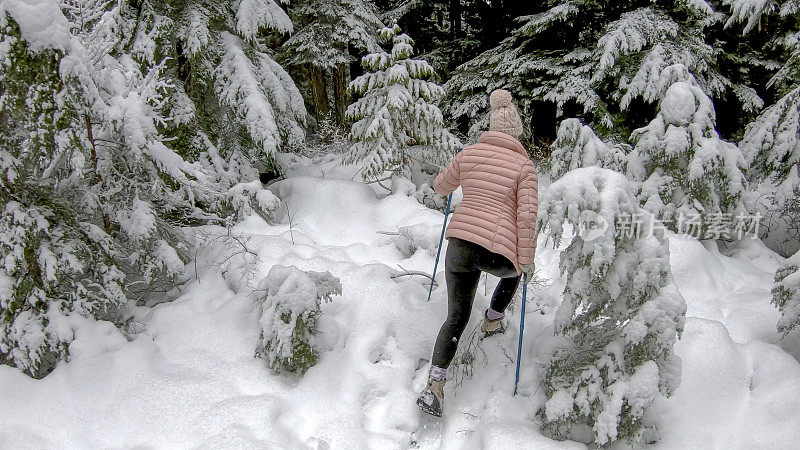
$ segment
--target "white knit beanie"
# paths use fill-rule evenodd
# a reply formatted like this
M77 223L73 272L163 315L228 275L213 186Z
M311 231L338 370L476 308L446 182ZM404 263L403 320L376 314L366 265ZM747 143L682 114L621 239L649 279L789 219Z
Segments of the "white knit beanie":
M518 139L522 133L522 123L517 111L512 101L511 93L506 90L498 89L491 93L489 102L491 107L490 124L490 130L506 133Z

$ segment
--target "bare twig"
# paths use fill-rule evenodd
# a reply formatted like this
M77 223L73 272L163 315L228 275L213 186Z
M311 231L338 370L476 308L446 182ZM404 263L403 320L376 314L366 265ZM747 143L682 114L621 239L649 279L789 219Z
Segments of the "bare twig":
M196 281L197 279L198 284L200 284L200 280L197 268L197 257L199 249L200 248L195 247L195 254L193 259L195 275Z
M379 183L379 185L381 181L384 181L391 180L391 179L393 175L390 175L390 176L379 179L369 181L365 184ZM381 186L383 186L382 183Z
M289 210L288 202L284 202L283 205L286 211L289 222L289 226L290 236L293 246L295 243L293 235L293 230L295 225L295 221L296 215L299 210L299 207L294 210L293 212Z
M391 276L392 279L396 279L400 277L407 276L415 276L413 275L423 276L431 280L434 284L434 285L438 286L438 284L432 276L424 272L420 271L410 271L402 267L403 266L398 265L399 268L404 271L403 273L395 274Z
M473 329L468 338L466 346L461 345L453 360L454 374L454 378L456 386L460 386L464 380L472 377L474 372L474 366L478 358L482 359L485 368L488 363L488 356L481 346L482 338L480 330L480 322Z
M461 411L460 413L467 416L469 418L474 420L478 420L481 418L478 416L465 411Z
M378 185L382 187L384 189L390 192L391 192L391 187L384 186L380 181L376 181Z

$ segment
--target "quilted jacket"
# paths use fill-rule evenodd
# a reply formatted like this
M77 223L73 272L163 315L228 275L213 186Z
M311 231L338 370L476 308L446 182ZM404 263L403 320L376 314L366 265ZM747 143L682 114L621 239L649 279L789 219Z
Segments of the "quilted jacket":
M520 266L533 263L536 245L536 220L538 208L538 178L536 169L520 142L510 135L501 132L490 131L484 132L477 143L465 148L454 157L443 172L434 179L434 191L444 195L451 194L460 184L464 198L453 214L446 232L446 238L454 237L476 243L493 252L504 256L514 263L518 273L522 272Z

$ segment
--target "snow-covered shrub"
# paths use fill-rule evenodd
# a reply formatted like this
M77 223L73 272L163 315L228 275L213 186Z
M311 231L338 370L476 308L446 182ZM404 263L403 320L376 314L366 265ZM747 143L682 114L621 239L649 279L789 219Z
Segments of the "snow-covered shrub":
M635 130L631 137L636 146L628 157L627 174L631 178L642 183L640 199L645 209L654 214L670 228L674 229L682 217L698 217L705 225L709 218L723 214L734 215L745 212L742 197L746 184L742 170L746 163L737 145L721 140L715 128L715 114L712 102L697 85L689 82L678 82L669 87L661 103L658 115L645 127Z
M107 235L91 223L75 223L72 212L55 203L45 204L22 204L29 201L29 196L20 197L1 189L0 199L4 205L0 215L0 331L0 362L14 366L31 376L39 378L48 374L60 359L68 355L68 344L73 338L72 330L58 326L58 319L64 315L77 314L120 323L127 304L125 275L120 268L121 259Z
M250 182L240 183L232 187L228 193L231 199L232 207L237 212L239 220L241 220L252 213L256 213L270 223L275 222L275 214L278 210L281 204L280 199L270 191L264 188L259 180L255 180Z
M398 227L397 234L393 236L393 242L404 258L408 258L414 255L420 249L426 250L431 257L435 254L439 244L440 234L440 230L423 224L415 224L417 225L404 226Z
M797 178L797 169L800 162L800 84L775 103L764 110L760 116L747 127L745 134L739 145L745 157L751 165L749 174L757 180L772 179L778 184L792 177ZM796 63L800 64L800 56Z
M323 301L330 301L332 296L341 294L342 286L339 279L328 272L303 271L293 266L273 266L268 274L259 284L255 292L263 308L260 323L262 330L259 346L256 350L256 356L267 359L270 368L279 373L286 371L304 373L318 361L318 351L315 347L315 335Z
M424 183L415 191L414 196L420 203L429 208L443 211L447 204L447 197L439 194L433 189L429 183ZM450 209L453 209L452 204Z
M436 105L443 93L442 88L428 79L434 75L434 70L425 60L411 59L413 52L413 40L396 26L379 30L380 40L393 46L389 52L372 53L362 58L362 64L367 72L350 82L350 90L360 97L347 108L347 118L353 122L351 129L351 138L354 143L347 158L352 162L357 161L364 165L363 177L367 180L379 179L386 170L405 173L410 162L409 150L412 145L423 145L423 151L417 155L424 161L436 165L444 165L460 145L459 140L446 129L441 111Z
M779 308L782 315L778 322L777 327L780 332L786 335L800 327L800 252L797 252L781 264L775 275L775 284L772 290L773 298L772 303Z
M548 400L539 414L548 433L557 438L572 438L603 445L625 438L635 443L654 439L655 424L647 413L657 396L673 393L680 380L680 359L673 353L673 346L684 325L686 304L671 280L668 246L662 235L649 233L651 215L640 208L632 183L621 173L601 168L592 167L572 170L552 183L541 202L538 229L547 232L556 247L564 237L565 222L581 232L577 233L561 256L560 267L566 278L563 300L556 314L555 330L563 339L563 344L555 350L547 367L543 383ZM585 228L587 220L596 224L594 228Z
M307 141L305 146L296 153L313 159L324 157L328 155L344 155L349 149L352 144L349 138L349 132L338 125L334 118L330 115L317 122L313 130L309 132Z
M550 175L551 179L555 180L570 170L584 167L595 166L619 171L623 170L628 149L625 145L607 143L601 140L588 125L584 125L580 120L573 118L562 121L559 127L556 140L551 144L551 155L542 163L542 170Z

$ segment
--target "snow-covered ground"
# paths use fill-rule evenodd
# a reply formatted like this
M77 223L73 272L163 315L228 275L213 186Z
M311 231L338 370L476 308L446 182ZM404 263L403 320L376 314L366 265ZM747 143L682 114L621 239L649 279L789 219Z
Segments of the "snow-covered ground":
M432 300L426 304L427 282L420 276L392 278L400 269L431 271L443 217L400 190L392 196L379 195L374 187L352 180L355 168L340 166L334 157L311 165L308 160L282 156L290 177L271 186L293 216L291 228L285 210L280 225L270 225L254 215L231 231L257 257L216 240L205 246L187 270L189 279L176 300L137 310L134 324L139 331L130 342L112 325L84 322L70 347L71 359L43 380L33 380L11 367L0 366L4 403L0 411L0 448L311 448L583 448L581 443L552 441L539 433L534 413L545 401L537 387L545 354L553 342L551 325L563 283L558 274L558 252L540 244L536 267L547 283L530 290L519 396L512 397L519 311L514 309L508 333L479 342L472 377L446 386L445 416L440 422L423 415L413 403L426 378L426 360L447 308L441 264ZM726 257L715 246L673 236L670 240L671 262L676 282L688 305L686 329L676 348L683 361L682 384L673 397L657 405L662 437L657 448L790 448L800 440L800 346L797 340L780 341L775 326L779 314L769 303L772 278L779 259L755 240L742 242ZM294 265L303 270L328 271L342 280L343 293L322 307L319 363L302 378L274 374L254 353L259 341L259 307L248 291L275 265ZM480 284L468 333L473 330L497 280L490 277ZM408 242L383 233L412 225L420 249L409 256ZM244 268L235 261L249 257Z

